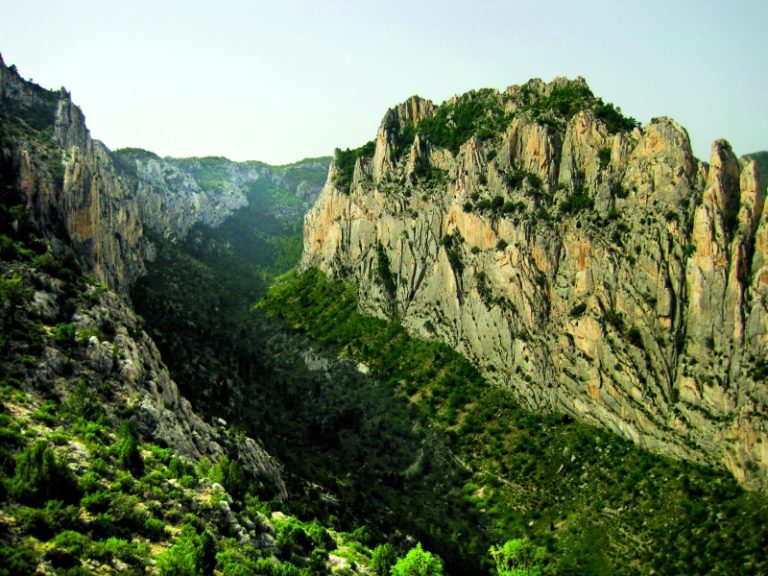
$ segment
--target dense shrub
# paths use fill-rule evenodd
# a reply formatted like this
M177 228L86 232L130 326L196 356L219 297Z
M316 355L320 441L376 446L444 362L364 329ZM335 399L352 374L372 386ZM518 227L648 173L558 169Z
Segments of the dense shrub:
M442 576L443 572L442 564L436 556L427 551L423 550L421 544L419 543L407 553L405 557L399 559L391 569L391 576Z
M208 532L198 533L193 526L186 524L182 527L180 536L176 539L172 547L158 557L157 564L161 576L200 576L210 574L214 569L216 562L216 549L214 540Z
M560 211L565 214L575 214L583 210L588 210L594 208L594 201L587 193L573 193L562 201L560 204Z
M371 567L375 572L377 576L389 576L392 568L395 564L397 560L397 554L395 549L389 542L375 547L372 553Z
M144 462L139 448L138 437L134 427L131 422L127 421L122 423L118 430L118 457L120 464L123 469L128 471L135 477L140 477L144 472Z
M73 475L67 467L59 461L46 441L38 440L30 446L22 451L17 460L16 464L15 473L9 484L9 494L18 501L27 504L40 506L49 500L57 499L66 502L73 502L79 500L79 489Z
M375 151L375 144L372 140L358 148L341 150L337 148L334 154L336 173L334 180L334 184L338 189L344 193L348 193L352 180L355 165L358 158L372 158Z

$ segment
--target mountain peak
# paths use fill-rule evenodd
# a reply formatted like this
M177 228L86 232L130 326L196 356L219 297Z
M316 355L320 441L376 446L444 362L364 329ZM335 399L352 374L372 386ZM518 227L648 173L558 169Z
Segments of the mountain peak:
M764 293L760 263L768 260L762 237L766 216L757 212L763 201L725 140L715 142L710 166L694 158L686 130L671 118L654 118L645 127L593 94L585 80L577 79L534 80L499 92L488 88L458 95L437 106L415 97L387 112L374 142L358 151L344 178L331 178L305 223L304 267L317 266L330 274L350 276L357 286L362 309L378 316L396 316L415 335L444 341L474 361L491 381L509 390L531 410L561 410L619 433L650 449L673 456L726 466L737 478L753 487L768 488L768 459L758 446L768 440L764 418L749 408L752 397L768 403L759 360L768 354L768 342L763 335L768 316L763 300L744 296ZM371 271L390 269L392 283Z

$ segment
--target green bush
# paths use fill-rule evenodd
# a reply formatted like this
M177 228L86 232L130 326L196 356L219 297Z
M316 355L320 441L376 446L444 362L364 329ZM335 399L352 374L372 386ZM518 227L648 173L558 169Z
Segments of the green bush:
M71 345L74 341L76 333L76 326L72 323L63 323L57 325L54 330L54 339L58 344Z
M58 405L52 401L48 401L33 412L32 417L33 418L49 426L53 425L57 421L56 412Z
M395 564L397 560L397 554L395 549L389 542L375 547L372 553L371 562L371 567L375 572L377 576L389 576L392 568Z
M200 576L210 574L214 569L216 562L216 552L214 540L207 531L197 532L193 526L186 524L181 528L181 533L172 546L158 557L157 566L161 576Z
M643 342L641 333L638 328L633 326L629 329L627 333L627 337L630 343L637 347L642 348L643 346Z
M55 454L46 441L39 440L21 452L16 463L15 473L9 484L9 492L11 496L20 502L32 505L41 505L50 500L57 499L67 502L76 502L79 498L79 488L70 470L56 458Z
M582 315L586 310L587 308L587 304L585 303L579 303L572 308L570 312L570 316L573 317L578 317Z
M0 576L28 576L35 573L37 562L37 554L32 546L25 545L20 547L16 546L0 546Z
M352 182L355 164L358 158L372 158L375 151L375 141L370 141L358 148L341 150L337 148L334 153L334 158L336 173L333 184L341 191L346 194L350 192L349 188Z
M243 498L247 492L249 487L248 478L238 463L230 459L224 454L211 468L209 472L209 476L211 480L222 485L225 489L234 499L239 500Z
M98 423L106 416L106 412L95 391L85 379L80 379L62 406L62 411L71 418L76 419L82 419L82 424L93 423ZM101 431L99 426L94 427L89 430L85 430L81 427L75 427L84 435L98 436Z
M144 462L139 447L137 434L131 422L125 420L118 429L118 459L122 468L128 471L137 478L144 474Z
M380 241L376 244L377 262L377 268L379 276L390 299L394 299L396 295L396 282L391 270L390 261L384 248Z
M312 550L314 546L312 539L299 522L290 518L289 520L277 526L276 535L276 539L279 546L285 557L290 558L296 556L302 557L308 555Z
M546 547L536 546L526 539L514 539L506 541L503 545L490 547L489 552L495 563L498 576L540 576L543 572L546 556Z
M146 543L132 542L122 538L114 537L110 537L105 540L93 542L90 551L90 556L104 563L111 563L116 559L131 566L140 567L145 565L149 555L149 547Z
M560 211L565 214L575 214L583 210L588 210L594 208L594 201L588 194L581 192L583 193L574 193L569 196L560 203Z
M15 513L18 527L22 533L28 534L42 540L46 540L65 530L81 528L80 509L74 505L66 505L58 500L48 500L42 508L21 507Z
M598 151L598 159L600 168L604 170L610 164L611 154L611 149L607 147L601 147Z
M427 551L423 550L421 544L419 543L407 553L405 557L398 559L391 571L391 576L442 576L443 572L443 568L439 558Z

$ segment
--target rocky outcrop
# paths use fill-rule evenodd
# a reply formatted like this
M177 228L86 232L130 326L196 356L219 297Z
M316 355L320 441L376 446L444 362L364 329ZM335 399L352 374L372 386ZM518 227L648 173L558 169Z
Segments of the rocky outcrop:
M322 189L310 175L326 173L329 160L324 158L308 159L291 165L274 167L260 162L235 162L219 157L177 159L159 157L153 153L137 149L122 149L113 153L118 165L134 177L135 192L141 208L141 221L154 232L172 240L183 238L192 226L199 223L216 228L236 211L254 201L254 194L266 192L269 186L277 187L290 193L297 199L296 207L303 212L313 204ZM275 213L279 220L288 214ZM255 192L260 185L263 189Z
M388 112L379 129L372 158L360 157L350 187L339 187L334 164L317 205L306 215L303 267L317 266L329 274L350 276L356 281L361 308L378 316L398 317L413 334L445 341L474 361L491 381L510 390L524 405L539 411L561 411L609 429L655 452L725 466L748 487L768 488L768 452L766 302L768 287L768 220L754 162L739 161L724 140L714 143L709 165L694 158L686 131L672 119L657 118L641 128L592 95L584 82L559 79L549 85L537 80L501 93L471 93L435 107L416 98ZM450 141L434 122L448 119L440 129L458 131L470 113L476 124L456 153L435 141ZM396 159L392 152L402 134L406 110L416 110L410 147ZM380 253L386 256L395 288L381 276Z
M53 240L64 233L85 268L117 290L123 292L144 270L144 260L151 255L151 247L145 238L139 207L132 189L112 163L109 152L101 143L90 138L82 112L72 102L67 91L50 92L23 80L14 69L0 66L0 99L2 103L5 133L2 154L6 183L20 190L25 196L28 210Z
M321 188L315 182L317 174L325 174L328 158L309 159L287 166L271 166L258 162L233 162L223 158L162 159L150 152L133 148L112 152L100 142L91 138L82 112L63 88L53 93L21 78L14 67L5 67L0 60L0 98L4 135L1 148L4 180L24 193L28 210L53 240L64 234L86 270L123 295L145 271L145 263L154 257L154 249L146 231L174 240L183 238L192 226L198 223L216 227L237 210L254 200L254 194L267 194L269 184L296 196L295 206L282 209L305 210L318 196Z
M262 176L286 186L294 186L301 202L309 202L317 192L301 176L306 169L323 170L323 160L310 160L294 165L274 168L251 162L243 168L221 158L215 161L227 168L221 183L226 193L217 201L215 187L201 187L194 174L195 159L175 161L144 153L147 158L132 165L89 136L84 116L64 89L52 93L22 79L13 67L6 68L0 58L0 173L4 204L17 197L25 203L23 214L12 211L14 231L24 225L44 237L48 251L35 267L21 262L0 262L3 277L21 278L32 297L27 307L13 313L29 326L29 334L44 331L42 358L21 384L68 398L80 381L110 394L104 406L113 411L131 411L142 435L173 447L176 452L194 459L206 456L214 461L226 453L236 457L241 465L272 487L276 497L286 497L280 466L254 439L228 432L225 423L208 424L195 413L170 376L152 339L145 333L126 298L129 288L145 270L145 263L154 257L154 248L146 233L148 229L169 238L181 238L196 222L215 226L249 200L243 189ZM72 328L76 343L63 347L55 331L63 326ZM52 277L43 270L46 266L67 271L66 281ZM74 287L83 285L78 271L91 276L84 296ZM62 261L46 264L54 255ZM65 259L73 254L77 263Z

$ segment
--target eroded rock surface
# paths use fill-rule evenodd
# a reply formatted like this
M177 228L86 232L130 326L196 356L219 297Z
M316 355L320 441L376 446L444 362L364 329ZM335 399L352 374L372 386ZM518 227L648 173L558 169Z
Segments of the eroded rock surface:
M563 411L612 430L651 450L679 457L723 465L749 487L768 488L767 348L768 264L768 223L755 162L738 160L725 140L714 142L708 165L694 158L686 130L668 118L653 119L643 127L617 122L599 99L569 109L558 99L563 93L585 95L585 82L559 79L548 85L536 80L501 93L471 93L441 105L453 107L445 128L459 130L462 103L478 101L495 130L477 129L456 149L433 141L451 142L432 127L442 119L440 108L416 97L386 113L377 134L372 156L359 155L348 187L337 157L318 202L306 216L303 266L355 279L361 308L375 316L400 318L412 333L448 343L478 364L488 378L534 410ZM475 126L491 125L481 113Z

